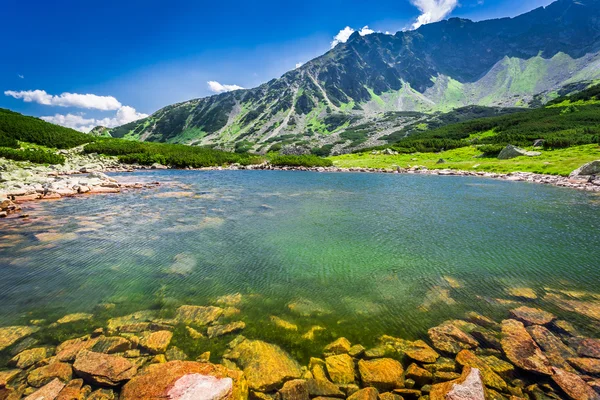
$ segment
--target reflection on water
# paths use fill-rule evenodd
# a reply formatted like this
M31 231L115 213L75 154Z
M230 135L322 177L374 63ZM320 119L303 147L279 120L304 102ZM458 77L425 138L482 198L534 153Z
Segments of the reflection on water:
M538 185L455 177L241 171L234 172L158 171L122 176L131 180L160 180L161 188L118 195L94 196L27 205L29 219L0 222L0 267L0 325L28 324L30 320L41 319L51 324L68 313L93 313L99 319L150 309L165 317L172 317L175 309L183 304L214 305L219 297L239 293L235 306L246 324L245 335L278 343L301 356L340 335L368 346L381 334L413 338L422 337L429 327L472 311L502 318L508 308L526 301L562 315L600 300L598 275L600 211L597 197L585 193ZM584 329L595 330L600 314L576 312L568 318ZM98 312L98 304L115 304L114 308Z

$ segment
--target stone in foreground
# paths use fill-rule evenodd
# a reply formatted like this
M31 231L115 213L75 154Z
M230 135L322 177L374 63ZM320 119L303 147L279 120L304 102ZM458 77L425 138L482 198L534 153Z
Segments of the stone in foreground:
M552 375L553 373L548 360L544 355L525 328L523 324L519 321L509 319L502 321L502 332L503 336L501 340L502 347L508 359L517 366L525 370L545 375Z
M127 359L119 356L110 355L83 350L77 356L73 365L74 373L89 383L101 386L116 386L132 378L137 373L137 367Z
M26 397L25 396L25 400L48 400L55 399L61 391L66 385L58 379L54 379L54 380L44 386L32 394Z
M377 388L378 390L385 391L404 387L404 382L403 375L404 371L402 365L396 360L388 358L380 358L382 359L366 360L360 360L358 366L362 382L366 386L371 386Z
M246 399L248 395L247 384L241 372L228 369L220 365L185 361L173 361L154 365L125 384L121 392L120 400L161 400L168 399L175 400L194 399L198 393L202 394L202 399L215 400L227 399L236 400Z
M235 361L243 370L250 388L254 390L265 392L273 390L281 386L284 381L300 378L302 374L300 366L287 353L277 346L272 344L257 340L242 340L229 352L224 357Z
M558 368L553 368L554 374L552 378L557 385L573 400L600 400L600 395L593 390L590 386L577 375Z
M486 400L485 391L480 372L479 370L475 368L465 367L461 376L456 380L433 385L430 392L430 400Z

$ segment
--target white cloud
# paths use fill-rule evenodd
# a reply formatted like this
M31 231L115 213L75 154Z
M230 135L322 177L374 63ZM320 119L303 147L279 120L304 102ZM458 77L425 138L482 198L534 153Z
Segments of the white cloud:
M208 87L211 91L216 93L220 93L237 90L244 89L243 87L236 85L224 85L218 82L214 81L207 81Z
M336 35L331 43L331 47L332 49L336 46L341 43L345 43L355 31L347 25L344 29L340 30L338 34Z
M137 112L133 107L127 106L123 106L118 109L114 117L110 118L109 117L100 119L90 118L85 118L85 114L56 114L53 116L42 116L41 119L51 123L75 129L84 132L88 132L96 126L103 126L111 128L118 126L147 117L147 114Z
M416 21L412 25L412 29L416 29L425 24L427 24L440 21L450 14L458 5L458 0L410 0L411 3L421 11L421 15L419 15Z
M5 95L13 97L17 99L21 99L26 102L33 102L44 105L67 107L72 107L101 110L105 111L112 110L117 110L123 106L117 99L111 96L100 96L92 94L63 93L59 95L52 95L43 90L13 91L4 91Z
M360 35L363 36L364 36L375 33L376 32L368 27L369 26L364 26L359 32Z
M331 47L332 49L336 46L341 43L346 43L350 37L355 31L352 27L346 26L344 29L340 30L338 34L334 37L331 43ZM362 29L358 31L361 36L369 35L375 33L375 31L371 29L366 25Z
M296 62L295 68L297 69L301 67L304 63L300 62L298 62L297 64Z
M20 79L24 79L24 75L19 74L17 75Z

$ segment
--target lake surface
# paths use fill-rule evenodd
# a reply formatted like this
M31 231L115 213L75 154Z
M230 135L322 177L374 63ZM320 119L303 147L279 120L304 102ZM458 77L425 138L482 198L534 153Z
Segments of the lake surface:
M65 315L77 312L94 313L95 319L82 325L65 325L46 339L57 342L81 330L100 325L108 318L150 308L168 319L181 304L210 305L220 296L241 293L240 313L232 319L246 321L245 336L275 342L302 359L316 353L334 337L346 336L354 343L373 345L382 333L414 340L425 336L428 328L473 310L498 319L506 318L507 310L524 301L509 294L511 288L532 288L539 298L527 301L566 318L587 332L598 333L597 323L584 316L564 311L545 299L548 293L575 291L594 297L600 292L600 199L598 195L541 185L462 177L262 171L158 171L119 175L119 179L162 182L160 188L75 198L26 205L30 219L0 221L0 326L26 324L33 319L45 319L48 324ZM199 344L187 341L183 328L177 331L173 342L192 355L208 349L218 352L233 336ZM299 326L297 331L284 330L271 323L274 315ZM115 303L113 310L98 312L98 304ZM313 326L320 326L312 340L304 336Z

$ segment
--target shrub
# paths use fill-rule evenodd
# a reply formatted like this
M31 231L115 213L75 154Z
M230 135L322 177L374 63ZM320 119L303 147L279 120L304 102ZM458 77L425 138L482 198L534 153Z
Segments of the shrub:
M63 156L47 151L27 149L25 150L18 150L7 148L0 148L0 156L5 158L17 161L29 161L34 163L43 164L64 164L65 160Z

